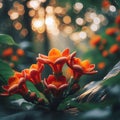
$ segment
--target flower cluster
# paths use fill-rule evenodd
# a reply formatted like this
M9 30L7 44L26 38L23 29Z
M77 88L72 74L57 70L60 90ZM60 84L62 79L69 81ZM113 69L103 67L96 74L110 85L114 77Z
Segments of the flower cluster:
M13 68L14 68L18 61L19 62L25 54L25 51L24 50L20 48L14 48L16 47L12 48L14 47L8 47L4 49L3 49L1 53L0 52L0 56L5 62L6 60L8 64Z
M29 69L25 69L20 72L15 72L13 76L9 78L8 83L8 85L5 85L1 87L6 91L0 94L1 95L6 96L15 94L19 94L21 95L28 101L35 103L47 105L53 108L56 108L61 101L62 100L67 96L76 92L80 87L78 83L81 76L85 74L93 74L97 72L97 71L94 70L95 66L96 65L92 64L87 60L82 61L81 59L76 57L76 52L74 52L70 54L70 50L68 48L63 51L62 52L55 48L54 48L49 51L48 56L41 54L37 57L37 62L36 64L32 64ZM26 84L26 81L29 81L34 84L34 85L38 90L40 92L46 97L47 101L47 102L43 99L37 96L37 94L33 92L32 91L31 93ZM42 72L45 71L45 65L48 65L51 69L52 72L50 73L48 77L44 78L42 78ZM69 69L67 69L70 74L69 77L63 72L63 68L65 68L65 66Z
M95 34L91 35L89 42L90 46L98 51L98 54L100 54L101 58L100 57L95 61L99 61L95 64L97 65L97 69L102 70L104 70L108 68L106 67L110 65L109 64L113 63L116 58L116 61L119 61L119 57L118 57L120 54L120 14L118 13L119 14L115 17L114 22L115 25L111 27L106 28L104 34L98 35L99 34ZM110 3L110 1L108 0L103 0L103 7L105 8L109 7Z

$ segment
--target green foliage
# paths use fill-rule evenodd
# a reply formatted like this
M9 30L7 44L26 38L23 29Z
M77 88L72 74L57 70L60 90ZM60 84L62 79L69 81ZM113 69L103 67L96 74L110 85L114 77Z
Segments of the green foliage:
M0 61L0 81L4 83L6 83L9 77L13 75L13 71L9 65L5 62L1 60Z
M11 36L10 36L6 34L0 34L0 44L13 45L17 45Z

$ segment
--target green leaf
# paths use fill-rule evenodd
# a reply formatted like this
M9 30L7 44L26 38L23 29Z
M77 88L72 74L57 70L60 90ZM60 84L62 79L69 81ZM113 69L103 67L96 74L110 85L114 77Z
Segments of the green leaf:
M6 83L9 77L13 75L14 72L13 71L11 67L5 62L1 60L0 61L0 81L3 81L1 82Z
M108 85L106 86L111 85L120 84L120 62L118 62L113 68L106 76L107 77L104 77L103 81L100 83L103 85Z
M11 36L10 36L6 34L0 34L0 44L13 45L17 45Z
M34 85L34 84L28 81L26 81L27 87L28 87L30 91L34 92L39 96L40 96L39 92Z

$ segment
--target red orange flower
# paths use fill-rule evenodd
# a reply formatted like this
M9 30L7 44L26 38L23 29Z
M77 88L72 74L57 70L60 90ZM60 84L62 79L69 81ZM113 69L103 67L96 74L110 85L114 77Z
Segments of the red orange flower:
M115 23L120 24L120 15L118 15L115 20Z
M118 31L117 28L107 28L105 32L106 32L107 35L113 35Z
M12 61L17 62L19 59L17 55L12 55L11 57Z
M113 54L119 51L120 49L118 44L115 44L111 46L109 50L109 52Z
M95 66L94 64L90 64L89 60L87 60L81 61L81 59L74 57L75 58L71 59L72 60L68 62L68 66L73 70L73 73L74 79L79 79L81 75L82 76L84 74L93 74L97 72L97 71L94 70Z
M98 63L97 67L100 69L104 69L106 64L103 62L99 62L101 63Z
M53 72L57 74L62 72L62 68L63 66L66 62L69 55L69 49L66 49L62 52L61 53L58 49L54 48L50 50L48 54L48 56L47 56L40 54L38 58L37 57L38 62L42 63L47 64L52 68Z
M104 57L107 57L108 55L108 51L106 50L105 49L102 53L103 58Z
M93 36L90 40L90 45L95 46L99 44L101 40L101 36L97 35Z
M23 50L19 48L20 49L17 49L16 53L18 54L16 55L22 56L26 53L24 53L24 50Z
M11 56L13 53L13 48L9 48L5 49L2 53L2 56L5 57Z
M34 84L39 84L41 81L41 73L44 67L44 65L39 63L35 64L32 64L29 69L26 69L22 71L26 79L30 81Z
M49 75L47 79L44 80L44 83L48 89L52 91L52 92L56 97L57 93L58 93L63 91L68 85L68 83L65 77L66 76L57 76L57 77L53 75Z
M26 81L22 74L23 73L15 72L14 76L10 77L8 81L8 85L5 85L1 87L6 91L0 94L1 95L6 96L15 94L19 94L24 96L25 95L28 93L28 90L26 86L25 81Z
M102 3L102 7L104 8L108 8L110 5L110 1L108 0L103 0Z
M120 36L119 34L116 38L117 41L120 42Z

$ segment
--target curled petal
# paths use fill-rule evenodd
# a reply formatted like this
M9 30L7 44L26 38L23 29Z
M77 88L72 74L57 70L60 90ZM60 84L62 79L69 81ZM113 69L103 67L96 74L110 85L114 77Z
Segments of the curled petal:
M37 60L42 63L46 64L50 64L51 62L51 60L39 57L38 56Z
M52 90L54 90L52 89L57 90L57 87L55 85L51 84L47 85L47 88Z
M65 84L60 85L60 87L58 87L55 85L51 83L52 84L48 84L46 79L45 78L44 83L47 87L49 89L54 90L58 90L56 91L61 90L62 90L67 87L68 87L68 83L63 83Z
M94 74L98 72L99 71L92 71L88 72L84 72L84 74Z
M69 57L71 58L69 59L74 59L72 58L76 56L76 51L72 53L71 53Z
M20 78L19 81L19 86L23 85L25 83L26 79L24 78Z
M58 58L55 62L55 64L62 63L66 62L66 57L62 57Z
M75 57L76 53L77 52L72 52L74 53L70 54L70 57L69 55L67 63L69 67L72 66L73 62L73 58Z
M58 90L62 90L68 87L68 84L65 84L61 85L58 89Z
M8 90L9 93L15 93L18 88L18 84L15 84L11 86Z
M48 59L48 56L41 54L37 55L42 58Z
M95 68L95 64L91 64L88 68L85 69L85 71L91 71Z
M81 66L79 65L74 65L72 66L74 71L81 72L83 72L83 70Z

